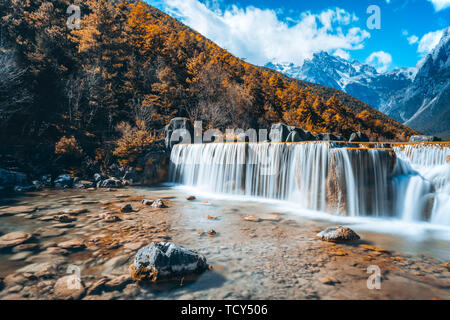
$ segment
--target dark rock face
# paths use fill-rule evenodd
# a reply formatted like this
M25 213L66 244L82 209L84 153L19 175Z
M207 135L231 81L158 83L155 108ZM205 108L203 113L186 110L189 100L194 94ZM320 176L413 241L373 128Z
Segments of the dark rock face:
M318 140L321 141L343 141L343 138L330 133L320 133L317 137Z
M206 270L208 267L204 256L192 251L168 242L163 242L159 243L153 243L139 250L135 257L134 261L130 268L132 279L136 281L148 281L155 282L161 280L165 280L174 279L193 274L198 274Z
M324 241L335 242L347 242L356 241L360 240L360 236L355 232L352 229L340 226L336 227L328 228L318 234L317 235L318 238Z
M22 173L7 170L3 169L0 169L0 186L6 189L12 189L17 186L29 186L32 184L31 183L26 175Z
M68 174L62 174L57 177L54 182L54 186L57 188L70 188L72 185L72 179L70 175Z
M183 118L179 117L171 120L169 124L165 129L165 144L167 149L172 149L174 145L181 143L192 143L194 138L194 128L192 122L187 118Z
M361 132L356 132L351 135L349 142L370 142L370 141L369 137L365 134Z
M434 142L439 142L442 140L438 138L433 136L419 135L415 135L417 136L412 136L409 141L409 142L413 143L417 143Z

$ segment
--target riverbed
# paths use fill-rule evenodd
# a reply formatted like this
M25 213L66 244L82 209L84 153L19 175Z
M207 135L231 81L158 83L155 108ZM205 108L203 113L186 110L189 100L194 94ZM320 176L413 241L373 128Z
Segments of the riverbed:
M376 221L337 219L317 212L317 219L312 211L299 212L272 202L224 197L216 197L166 185L152 188L128 188L116 190L55 190L49 189L33 193L7 196L0 200L0 236L15 231L24 231L33 235L34 248L0 253L0 276L3 280L3 289L0 293L0 299L54 299L58 297L55 287L56 280L78 269L82 282L82 291L78 299L354 299L450 299L450 276L449 265L450 241L441 235L444 231L427 226L410 225L414 232L396 232L406 227L385 228ZM170 241L203 254L212 268L196 278L184 279L158 284L138 285L131 280L128 269L137 251L153 241ZM363 239L355 244L335 244L321 241L314 236L325 228L342 224L352 227ZM76 221L63 223L51 218L67 209L85 209L89 211L76 215ZM377 266L381 273L381 289L368 289L369 266ZM153 208L140 203L144 199L162 199L169 208ZM81 241L85 246L80 249L70 247L60 248L60 244L73 239ZM102 214L114 213L121 220L113 222L104 222ZM135 210L130 213L121 213L119 208L129 202ZM384 221L385 225L395 226L396 221ZM185 197L195 195L197 200L189 201ZM422 230L419 236L415 228ZM108 284L99 286L102 280ZM15 214L4 214L9 211Z

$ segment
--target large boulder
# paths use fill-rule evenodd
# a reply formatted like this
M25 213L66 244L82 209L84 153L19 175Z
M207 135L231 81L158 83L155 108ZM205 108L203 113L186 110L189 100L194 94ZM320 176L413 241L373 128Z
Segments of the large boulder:
M12 189L17 186L28 186L32 185L31 181L28 179L27 175L26 175L22 173L11 171L3 169L0 168L0 186L4 188L5 189Z
M165 129L165 142L166 148L172 149L174 145L181 143L192 143L194 139L194 128L192 123L190 119L178 117L171 120L169 124Z
M308 131L296 127L290 126L288 128L290 132L286 140L284 141L289 142L296 142L311 141L315 141L317 140L316 136L315 136Z
M269 135L269 138L271 142L286 142L291 130L290 130L288 126L282 123L278 123L272 125Z
M122 182L116 178L112 177L97 183L97 187L100 188L115 188L120 187L122 186Z
M324 241L333 242L347 242L356 241L360 240L360 236L351 229L346 227L338 226L340 227L336 227L328 228L318 234L317 235L318 238Z
M416 135L411 137L409 141L409 142L414 143L418 143L435 142L439 142L442 140L438 138L433 136L421 135Z
M208 268L205 257L195 252L168 242L162 242L160 243L153 243L139 250L135 257L133 264L130 267L132 279L135 281L148 281L155 282L161 280L167 280L180 278L192 274L199 274Z
M351 135L349 142L361 142L365 143L366 142L370 142L370 140L368 136L364 133L360 132L356 132Z

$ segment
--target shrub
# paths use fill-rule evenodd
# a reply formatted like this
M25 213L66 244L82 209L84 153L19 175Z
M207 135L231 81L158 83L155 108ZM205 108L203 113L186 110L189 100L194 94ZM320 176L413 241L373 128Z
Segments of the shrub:
M55 154L56 154L69 157L78 159L82 157L83 153L82 149L79 145L77 141L74 136L73 136L69 138L65 136L64 136L56 143L55 148Z
M116 141L117 147L114 151L114 155L119 158L119 162L121 166L128 167L132 166L136 160L138 156L142 154L145 147L152 145L156 138L147 130L144 121L136 121L136 127L132 127L129 123L122 122L115 128L122 133L122 137Z

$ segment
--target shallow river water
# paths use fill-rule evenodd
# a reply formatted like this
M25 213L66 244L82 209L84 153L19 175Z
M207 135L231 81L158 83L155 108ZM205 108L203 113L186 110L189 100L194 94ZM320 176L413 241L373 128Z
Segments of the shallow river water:
M167 185L153 188L129 188L109 192L105 190L90 191L80 190L55 191L47 190L18 197L7 197L0 200L0 209L22 205L38 207L34 213L21 213L10 216L0 216L0 235L15 231L25 231L35 234L40 248L39 252L21 254L12 252L0 254L0 277L4 278L33 263L58 261L58 270L48 276L48 289L35 294L30 288L39 287L40 280L17 284L13 290L7 286L0 293L0 298L9 298L14 294L33 299L37 298L52 299L52 286L57 278L65 275L68 266L78 266L81 270L81 277L87 289L98 277L129 274L128 267L138 249L151 242L168 240L205 255L212 268L197 278L154 285L138 286L131 282L123 289L96 295L100 299L371 299L417 298L421 299L450 298L450 272L440 264L450 261L450 242L448 230L435 228L426 224L401 224L395 221L351 220L313 212L297 212L285 204L241 198L219 197ZM325 243L315 238L315 234L327 227L342 224L350 227L359 233L363 241L353 245L340 245ZM45 219L61 209L87 208L89 213L78 215L76 221L68 225ZM125 203L131 203L136 212L126 215L120 214L122 221L108 225L98 218L100 213L117 209ZM86 240L87 248L81 251L47 254L48 250L57 246L60 242L74 238ZM368 290L367 285L367 267L374 264L380 266L383 276L382 290ZM167 209L149 209L139 203L143 199L163 199L168 205ZM247 221L245 217L251 215L263 219L259 222ZM363 248L360 243L384 249L380 251ZM186 201L187 195L196 195L196 201ZM205 232L212 229L217 232L213 238ZM332 285L325 284L327 277L336 280Z

